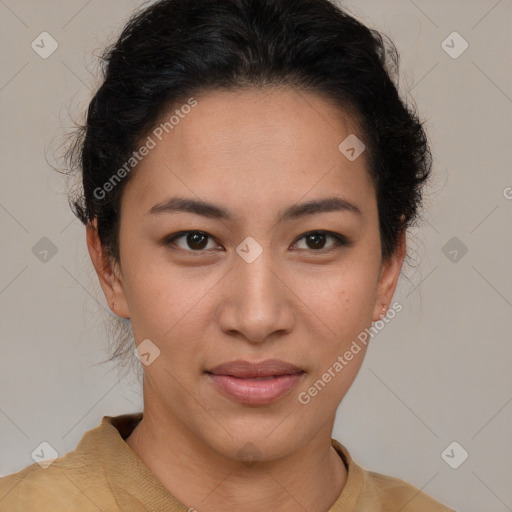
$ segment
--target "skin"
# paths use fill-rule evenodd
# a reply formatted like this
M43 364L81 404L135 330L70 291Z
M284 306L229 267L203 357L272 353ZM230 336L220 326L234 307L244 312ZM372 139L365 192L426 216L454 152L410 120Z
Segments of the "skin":
M375 191L367 171L365 154L350 162L337 147L350 134L360 136L350 118L323 97L285 87L266 90L210 91L195 97L199 104L172 129L140 163L122 193L120 237L120 265L109 263L93 224L87 226L87 246L105 295L117 315L131 319L136 344L148 338L160 349L160 356L144 367L144 418L126 442L163 484L181 502L202 512L225 510L297 512L298 505L311 512L328 511L345 485L348 471L330 443L337 408L358 373L366 350L362 350L307 406L298 402L298 393L308 389L347 350L358 334L380 318L383 305L390 306L405 254L405 232L394 256L386 264L382 262ZM204 374L206 369L234 359L260 361L277 357L306 370L298 387L274 403L261 406L242 405L223 396ZM208 218L187 212L147 215L152 206L174 195L210 201L234 212L235 221ZM349 211L322 212L278 223L278 214L290 205L332 196L342 197L359 206L362 216ZM344 235L353 243L337 247L330 235L318 248L333 249L322 254L304 233L321 229ZM186 230L209 233L199 254L184 236L168 246L159 243L173 233ZM249 264L236 253L237 246L249 235L263 248L260 256ZM240 460L239 452L247 442L257 447L260 460L251 466Z

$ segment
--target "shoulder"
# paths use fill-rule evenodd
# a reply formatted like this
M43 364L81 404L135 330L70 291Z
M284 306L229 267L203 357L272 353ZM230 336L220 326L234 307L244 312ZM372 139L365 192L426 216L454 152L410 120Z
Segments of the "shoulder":
M0 478L0 512L67 512L78 510L82 512L97 511L102 508L97 506L94 502L96 496L101 496L103 508L106 504L108 510L118 510L115 506L115 502L109 503L108 485L105 476L105 469L101 457L94 454L100 447L92 434L99 429L95 429L85 434L77 447L73 450L53 460L50 464L34 463L17 472Z
M399 510L403 512L455 512L454 510L444 505L414 486L400 479L364 469L354 461L346 448L336 440L332 439L332 445L342 458L348 470L347 481L335 507L329 512L337 512L343 510L350 510L354 512L365 512L369 510L376 512L388 512L392 510Z
M444 505L433 498L416 487L398 478L393 477L370 471L363 470L365 477L365 493L371 498L377 499L383 510L393 510L398 506L402 512L454 512L454 510Z
M78 497L80 481L77 486L72 483L77 477L76 472L64 462L67 455L55 460L51 466L45 468L35 463L15 473L0 478L0 512L16 512L37 510L43 512L50 511L54 512L69 511L72 504Z
M72 451L62 457L58 458L48 467L43 467L35 463L13 474L0 478L0 512L68 512L76 510L83 512L96 511L100 508L94 503L94 498L99 492L103 499L108 498L108 493L102 493L101 489L105 484L105 478L101 479L102 471L101 467L93 468L89 465L85 465L79 456ZM102 502L103 507L106 502Z

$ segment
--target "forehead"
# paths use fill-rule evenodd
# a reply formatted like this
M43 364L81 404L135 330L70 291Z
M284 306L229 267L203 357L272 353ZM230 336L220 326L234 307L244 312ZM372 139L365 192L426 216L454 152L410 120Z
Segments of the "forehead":
M155 145L138 165L123 194L123 200L138 208L149 206L170 195L184 195L228 201L234 204L264 206L276 201L282 203L283 196L297 200L339 191L340 195L363 201L373 187L368 172L365 152L352 161L339 148L348 137L363 139L351 117L326 99L315 94L285 87L274 89L252 89L232 91L210 91L193 97L196 103L193 108L180 108L179 103L163 114L150 135Z

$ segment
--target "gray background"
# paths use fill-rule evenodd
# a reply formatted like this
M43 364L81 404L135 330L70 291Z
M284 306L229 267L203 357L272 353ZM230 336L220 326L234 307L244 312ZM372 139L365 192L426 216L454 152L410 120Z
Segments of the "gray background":
M511 368L512 258L512 180L510 150L512 130L512 0L433 1L369 0L343 3L357 18L391 36L401 53L400 87L409 91L426 121L434 155L434 178L426 199L425 218L420 228L410 229L409 244L412 258L405 270L394 299L403 303L403 311L374 338L358 378L340 407L333 436L346 445L356 460L366 468L405 479L454 508L470 512L512 510L512 375ZM136 372L123 378L109 365L96 364L107 355L109 313L86 249L84 226L73 216L66 202L65 179L50 167L72 119L78 121L99 81L96 56L114 37L140 1L48 0L44 2L0 0L1 74L0 78L1 154L0 220L2 239L0 254L1 367L0 372L0 475L10 474L32 463L31 452L45 440L62 455L74 448L84 432L98 425L103 417L142 410L141 390ZM52 55L44 60L30 47L33 40L45 30L60 44ZM470 455L458 469L451 469L440 454L454 440ZM441 43L455 30L470 44L467 50L455 60L445 52ZM44 262L37 258L32 248L46 236L58 250ZM460 448L454 449L452 461L460 457Z

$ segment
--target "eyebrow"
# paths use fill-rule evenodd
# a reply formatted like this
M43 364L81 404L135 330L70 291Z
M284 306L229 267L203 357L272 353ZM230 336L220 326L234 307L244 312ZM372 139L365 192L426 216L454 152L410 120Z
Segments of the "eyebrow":
M183 212L191 213L209 218L220 219L231 221L235 220L235 215L230 211L219 205L201 200L183 197L172 197L161 202L153 206L147 213L151 215L168 214ZM303 203L290 206L279 215L279 222L292 220L309 215L326 212L341 211L351 212L356 214L361 217L362 213L361 209L353 203L345 199L338 197L330 197L322 199L314 200Z

